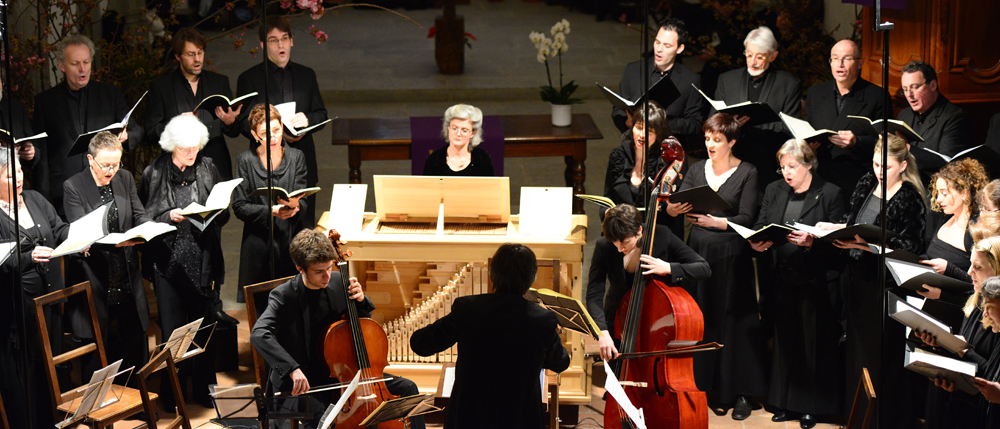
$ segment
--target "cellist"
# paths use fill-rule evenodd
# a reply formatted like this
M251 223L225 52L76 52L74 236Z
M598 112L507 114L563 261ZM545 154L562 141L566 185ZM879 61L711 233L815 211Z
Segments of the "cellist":
M651 275L668 284L679 285L681 281L706 279L711 276L711 270L707 262L672 233L666 226L656 225L653 232L654 240L651 255L638 255L637 244L644 234L642 214L632 205L622 204L607 210L602 227L604 235L596 243L590 267L586 307L602 332L599 344L602 359L610 359L618 355L619 338L613 338L609 329L614 327L616 312L622 299L632 286L635 274L640 268L643 275Z
M329 326L343 317L347 311L339 272L333 269L337 254L328 236L312 229L304 229L295 236L289 246L289 253L300 274L271 291L266 309L252 329L250 341L270 368L269 389L273 392L287 392L294 396L306 393L313 387L334 383L323 363L323 351L318 347ZM335 398L334 390L309 394L310 408L315 414L313 421L303 421L305 429L315 427L326 408ZM357 278L350 278L349 298L355 301L356 308L362 317L368 317L375 307L365 295ZM420 393L416 384L404 378L395 378L384 383L393 395L408 396ZM424 429L423 417L410 418L411 428Z

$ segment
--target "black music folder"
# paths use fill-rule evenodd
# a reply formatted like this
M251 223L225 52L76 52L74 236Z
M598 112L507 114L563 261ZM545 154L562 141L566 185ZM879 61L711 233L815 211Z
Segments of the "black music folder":
M231 108L237 108L243 104L246 99L258 95L258 92L252 92L245 95L230 99L226 96L222 94L216 94L205 97L192 111L205 110L209 112L214 116L216 107Z
M770 224L756 231L733 222L727 222L729 227L749 241L754 242L759 242L770 241L776 244L781 244L787 240L787 234L796 230L790 226L778 224Z
M651 85L647 92L634 101L627 100L620 95L605 86L596 83L596 85L602 89L602 92L612 105L628 112L632 111L637 106L641 106L647 99L651 99L655 101L664 109L681 96L680 92L669 78L665 77ZM664 134L669 136L669 133Z
M781 121L778 115L767 103L746 101L732 105L726 105L723 100L715 100L710 98L693 84L692 85L707 101L716 111L738 116L744 116L750 118L744 127L766 124Z
M923 142L924 140L918 133L902 121L893 119L888 119L888 133L891 134L898 132L909 142ZM852 123L864 130L866 134L874 136L880 136L882 132L882 125L883 119L874 120L861 116L848 115Z
M707 185L698 187L672 193L669 198L670 203L692 203L692 209L690 213L699 214L709 214L722 212L733 209L730 205L712 189Z
M935 272L934 269L929 266L896 260L887 258L885 263L888 269L898 286L917 291L924 291L923 284L925 284L945 290L962 291L970 291L974 287L971 283L952 278Z
M68 153L67 158L75 155L87 153L90 141L96 134L102 131L108 131L116 135L121 134L127 127L130 120L131 116L148 91L147 90L139 99L133 107L120 122L114 123L100 129L87 132L79 135Z

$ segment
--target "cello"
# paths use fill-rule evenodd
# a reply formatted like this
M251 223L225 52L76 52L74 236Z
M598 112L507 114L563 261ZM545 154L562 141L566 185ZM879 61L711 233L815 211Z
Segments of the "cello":
M708 411L706 394L698 390L694 380L692 355L688 353L668 356L659 352L681 345L698 342L703 338L704 322L701 310L690 294L682 288L666 284L652 277L644 278L638 266L632 287L623 298L619 306L615 323L614 332L621 341L620 354L638 357L620 360L613 366L615 375L621 381L627 396L636 407L642 409L647 427L661 429L692 429L708 427ZM673 182L677 179L684 160L683 148L677 140L670 138L662 142L661 155L668 166L659 175L648 205L638 249L643 254L651 254L658 205L670 194ZM608 396L604 416L604 429L632 428L636 427L612 396Z
M360 423L366 419L382 402L399 397L389 393L384 381L375 381L383 378L383 371L387 364L388 340L384 331L378 323L368 318L360 318L355 305L350 298L349 289L350 283L348 265L346 259L349 255L339 247L340 234L331 228L328 235L337 252L337 265L341 275L348 312L346 319L336 322L329 327L322 341L323 356L332 377L341 381L352 380L360 371L360 383L334 419L336 429L348 429L361 428ZM409 428L409 418L381 423L377 425L380 429Z

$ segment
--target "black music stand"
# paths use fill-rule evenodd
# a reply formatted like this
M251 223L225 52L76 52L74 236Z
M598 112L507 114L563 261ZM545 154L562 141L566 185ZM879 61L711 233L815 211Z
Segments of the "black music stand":
M378 424L394 420L400 420L406 418L427 414L443 410L443 408L437 407L431 404L433 398L433 394L420 394L396 399L383 402L365 419L359 425L363 427L376 428Z
M298 420L310 420L315 417L311 409L309 400L301 400L309 397L281 397L282 404L278 405L272 397L265 397L262 389L255 383L235 386L226 387L218 386L210 386L212 399L218 416L210 421L226 428L239 429L255 428L270 429L270 421L283 420L290 420L292 429L298 428Z
M535 289L531 288L525 295L530 300L536 302L542 307L552 311L556 314L558 323L561 327L587 335L599 340L601 334L600 330L582 302L575 298L547 289Z

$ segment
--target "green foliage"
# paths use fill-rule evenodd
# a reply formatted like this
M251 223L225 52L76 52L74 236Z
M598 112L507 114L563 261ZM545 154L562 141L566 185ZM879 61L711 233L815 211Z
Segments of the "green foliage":
M553 104L559 104L563 105L570 104L577 104L582 102L582 100L578 98L572 98L572 94L578 89L578 85L574 81L570 81L559 89L558 90L552 86L546 85L541 87L540 96L543 101Z

